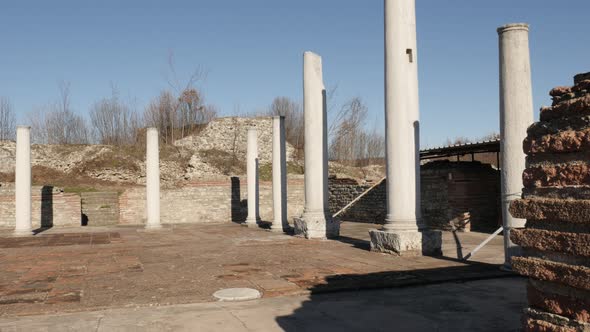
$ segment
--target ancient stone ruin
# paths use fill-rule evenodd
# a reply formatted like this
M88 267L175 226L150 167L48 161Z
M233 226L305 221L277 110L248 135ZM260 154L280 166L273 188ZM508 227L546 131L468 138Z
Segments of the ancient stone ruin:
M553 106L541 109L540 121L530 127L523 147L527 155L527 167L523 176L524 186L523 199L512 202L511 211L516 218L527 218L526 228L512 231L512 241L523 247L523 257L513 257L513 267L515 271L531 278L528 285L528 298L529 306L524 317L524 330L529 331L590 331L590 119L590 73L576 75L574 87L558 87L549 92L553 98Z

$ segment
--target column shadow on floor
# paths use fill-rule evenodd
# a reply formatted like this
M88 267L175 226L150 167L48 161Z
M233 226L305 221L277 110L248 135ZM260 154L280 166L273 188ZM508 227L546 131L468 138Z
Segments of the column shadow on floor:
M369 251L370 249L370 241L344 236L341 236L336 239L337 241L352 245L355 248Z

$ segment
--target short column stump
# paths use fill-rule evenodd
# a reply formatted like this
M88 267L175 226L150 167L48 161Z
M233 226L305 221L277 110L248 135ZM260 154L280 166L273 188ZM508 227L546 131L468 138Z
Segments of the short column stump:
M371 239L371 251L386 253L401 256L438 256L442 255L442 232L433 230L411 231L396 231L370 230L369 232Z

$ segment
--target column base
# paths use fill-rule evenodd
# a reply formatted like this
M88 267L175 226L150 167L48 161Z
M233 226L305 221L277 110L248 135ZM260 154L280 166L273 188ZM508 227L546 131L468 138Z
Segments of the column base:
M241 225L253 228L257 228L260 227L261 219L246 219L246 221Z
M272 224L269 230L272 232L280 233L284 233L289 232L290 228L290 226L278 225Z
M160 224L146 224L145 229L145 231L156 231L164 229L162 228L164 227Z
M371 239L371 251L386 253L399 256L438 256L442 255L442 232L433 230L409 231L394 231L370 230L369 232Z
M512 272L512 265L511 267L513 257L523 256L522 247L519 246L510 241L509 236L511 230L505 231L504 232L505 239L504 237L504 243L505 261L500 269L507 272Z
M33 236L35 235L32 229L28 229L24 230L15 230L12 235L14 237L24 237Z
M334 219L330 216L323 213L315 214L317 213L304 213L302 217L294 218L294 232L295 236L302 237L309 239L330 239L339 237L340 229L340 222L338 219Z

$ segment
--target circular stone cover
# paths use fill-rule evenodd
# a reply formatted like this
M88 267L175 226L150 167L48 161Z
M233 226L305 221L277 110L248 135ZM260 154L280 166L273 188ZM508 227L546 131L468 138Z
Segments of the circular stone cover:
M220 301L244 301L258 299L261 297L261 294L258 290L249 288L231 288L227 289L223 289L216 292L212 295Z

